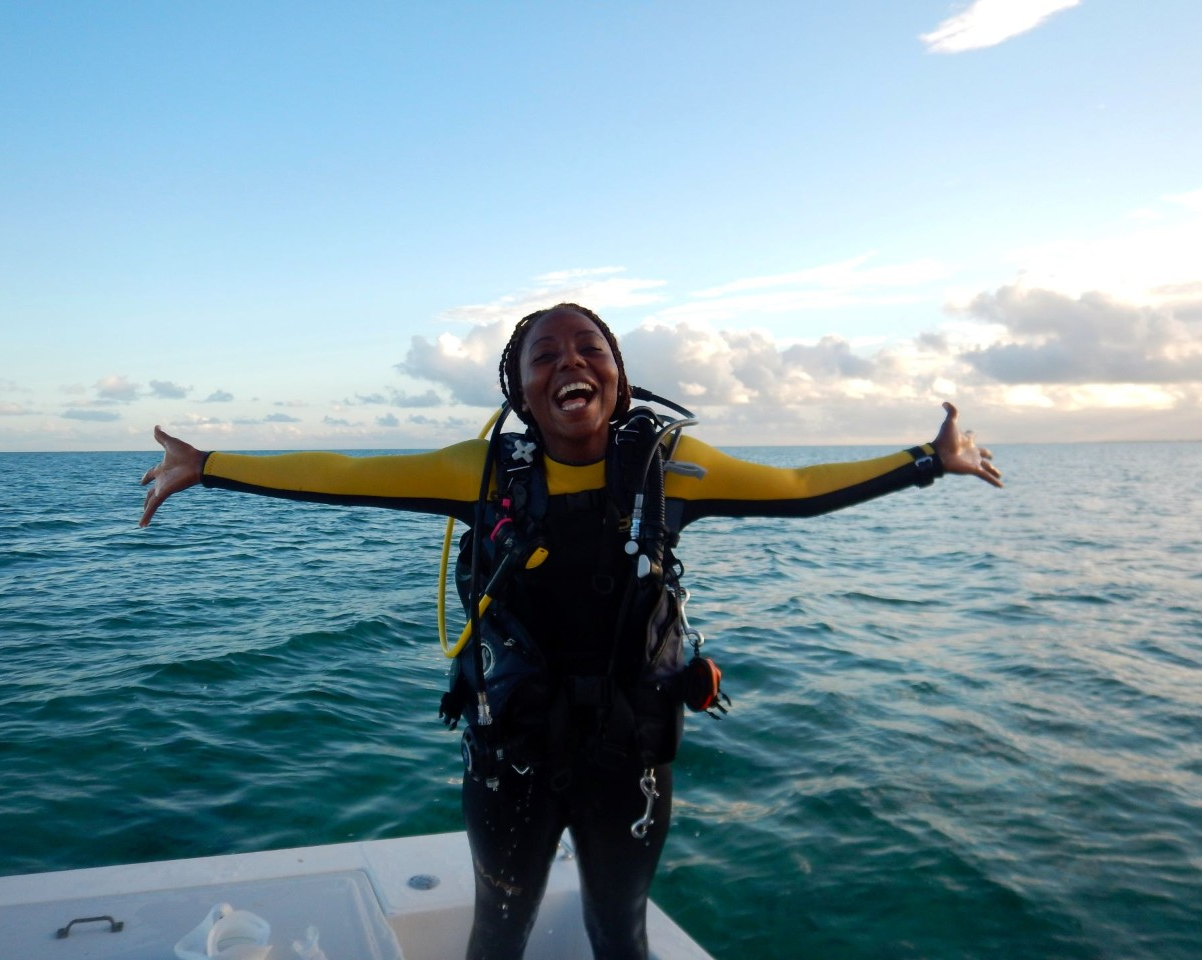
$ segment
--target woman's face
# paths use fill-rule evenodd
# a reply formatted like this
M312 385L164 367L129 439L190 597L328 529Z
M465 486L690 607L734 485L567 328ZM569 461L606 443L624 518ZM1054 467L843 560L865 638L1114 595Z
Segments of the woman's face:
M533 323L525 337L520 358L521 383L527 409L541 432L548 455L561 462L576 463L594 462L604 457L608 436L608 423L616 408L619 373L613 353L600 329L586 316L573 310L559 309L546 314Z

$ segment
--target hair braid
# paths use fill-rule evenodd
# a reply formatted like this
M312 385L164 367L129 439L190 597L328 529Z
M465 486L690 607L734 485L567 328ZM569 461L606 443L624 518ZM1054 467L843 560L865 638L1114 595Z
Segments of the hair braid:
M523 317L515 326L510 338L502 353L499 365L500 387L513 412L526 424L533 427L534 423L525 407L525 399L521 381L521 354L527 333L537 320L556 310L570 310L587 317L596 325L609 345L618 370L617 401L613 417L622 417L629 409L631 401L631 388L627 378L623 359L616 336L594 311L573 303L559 303L552 307L540 310Z

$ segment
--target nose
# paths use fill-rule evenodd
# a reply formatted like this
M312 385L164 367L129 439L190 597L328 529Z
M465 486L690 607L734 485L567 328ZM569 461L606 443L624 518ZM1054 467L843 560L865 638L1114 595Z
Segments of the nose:
M560 357L560 364L561 368L565 368L577 366L583 366L585 362L584 357L580 350L574 344L566 347Z

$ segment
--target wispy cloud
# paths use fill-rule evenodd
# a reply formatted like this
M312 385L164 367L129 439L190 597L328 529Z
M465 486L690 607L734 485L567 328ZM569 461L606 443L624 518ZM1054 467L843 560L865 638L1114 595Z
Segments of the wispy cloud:
M152 396L157 399L184 399L192 388L184 387L169 381L150 380L149 383Z
M874 252L844 260L781 274L744 278L696 292L690 301L672 305L652 314L652 320L673 323L723 324L758 317L819 311L869 304L901 304L931 298L929 285L948 278L952 271L947 265L929 258L901 263L873 264Z
M140 385L132 382L124 375L110 375L102 379L95 384L98 396L102 401L128 403L137 399L140 392Z
M1056 13L1079 5L1082 0L976 0L968 8L943 21L932 32L919 36L929 52L954 54L994 46L1034 29Z
M73 408L65 411L61 416L66 419L100 423L113 422L121 419L121 415L115 412L95 409L79 409Z
M655 291L666 282L625 276L625 268L617 266L595 268L571 269L551 272L534 278L530 285L524 289L486 304L465 305L443 313L441 320L479 325L500 321L511 326L514 319L559 302L581 303L599 311L646 305L659 301L660 297Z

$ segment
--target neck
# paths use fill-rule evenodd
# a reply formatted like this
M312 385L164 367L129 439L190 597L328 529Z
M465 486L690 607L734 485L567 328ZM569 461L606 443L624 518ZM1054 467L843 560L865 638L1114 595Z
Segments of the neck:
M607 430L603 433L578 440L567 440L558 437L553 441L543 440L545 455L558 462L569 465L586 465L605 459L609 436Z

